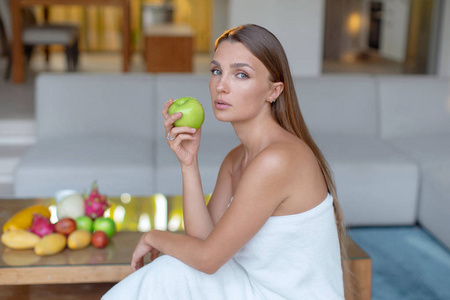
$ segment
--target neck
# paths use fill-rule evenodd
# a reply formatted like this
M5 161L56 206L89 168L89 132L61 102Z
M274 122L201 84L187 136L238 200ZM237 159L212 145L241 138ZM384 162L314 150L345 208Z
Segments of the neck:
M244 148L245 161L252 159L260 152L272 142L275 138L281 134L282 128L274 118L271 115L261 116L253 119L240 122L232 122L233 127Z

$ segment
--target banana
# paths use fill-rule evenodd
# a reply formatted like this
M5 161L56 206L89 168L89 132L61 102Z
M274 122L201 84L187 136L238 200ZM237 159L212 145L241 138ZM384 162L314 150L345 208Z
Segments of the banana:
M42 205L34 205L26 208L20 211L15 214L4 224L3 229L4 233L10 230L23 229L27 229L31 226L34 212L40 214L47 218L50 218L50 211L46 206Z

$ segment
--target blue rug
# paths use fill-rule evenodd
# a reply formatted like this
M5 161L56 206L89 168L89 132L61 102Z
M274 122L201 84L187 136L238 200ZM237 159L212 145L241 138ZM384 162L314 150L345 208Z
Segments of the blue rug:
M349 229L349 236L363 249L369 254L372 260L372 300L450 300L450 251L421 227L366 227Z

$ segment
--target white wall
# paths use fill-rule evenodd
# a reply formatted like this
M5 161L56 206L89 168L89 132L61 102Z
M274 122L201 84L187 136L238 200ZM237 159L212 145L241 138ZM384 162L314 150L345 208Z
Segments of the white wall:
M383 10L380 41L380 52L382 56L400 63L404 63L406 56L406 49L407 43L409 22L410 4L410 0L382 0L383 6Z
M322 62L323 31L324 13L324 0L285 0L281 1L271 0L228 0L228 26L231 27L249 23L254 23L262 26L274 33L283 45L288 57L292 73L296 76L316 76L321 74ZM215 5L219 6L223 5L224 0L217 0ZM222 21L216 26L222 26L226 23ZM214 28L213 32L217 32L218 28ZM215 9L215 14L220 13Z
M214 47L215 41L225 30L229 29L229 0L213 0L213 8L212 27L211 48L211 52L214 52Z
M360 49L362 50L366 50L370 47L368 46L369 42L370 18L370 0L362 0L361 3L361 9L360 13L361 17L360 23L359 44Z
M438 51L438 55L437 74L440 76L445 76L450 77L450 0L446 0L444 3L444 9L443 18L441 26L440 47Z

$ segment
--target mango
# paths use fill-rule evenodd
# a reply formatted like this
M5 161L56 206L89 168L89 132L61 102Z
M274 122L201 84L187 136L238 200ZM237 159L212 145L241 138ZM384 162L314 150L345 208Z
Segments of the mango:
M3 229L4 233L10 230L23 229L27 229L31 226L33 217L33 213L37 213L47 218L50 218L50 211L46 206L42 205L34 205L26 208L20 211L15 214L4 224Z
M85 230L74 230L68 237L68 239L67 244L70 249L75 250L81 249L85 248L90 245L91 241L91 233Z
M59 233L52 233L50 234L45 236L41 238L41 239L36 245L34 249L34 251L37 255L44 256L52 255L56 254L60 252L66 247L66 243L67 239L66 238L63 234Z
M37 245L41 238L37 234L32 233L25 230L19 229L17 230L11 230L6 232L1 236L1 240L4 245L9 248L19 250L29 249L33 249Z

